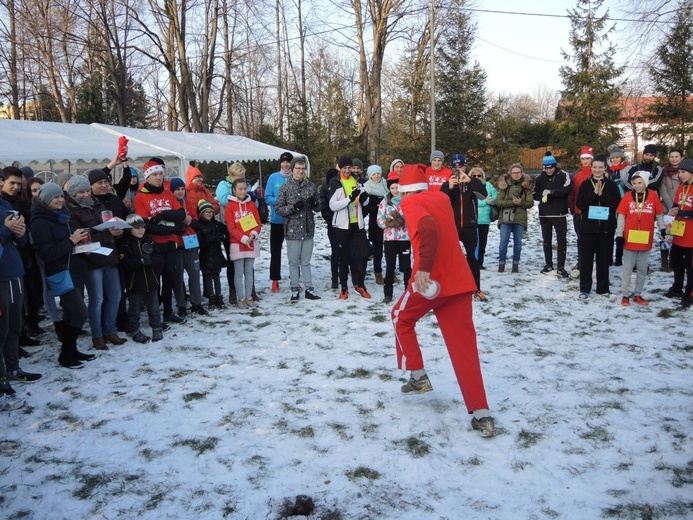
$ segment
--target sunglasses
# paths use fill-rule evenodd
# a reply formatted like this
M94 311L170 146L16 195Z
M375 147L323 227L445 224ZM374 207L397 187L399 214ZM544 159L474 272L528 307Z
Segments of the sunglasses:
M483 177L480 175L473 175L470 177L477 178L481 179Z
M547 165L546 164L545 169L554 169L557 167L554 165Z

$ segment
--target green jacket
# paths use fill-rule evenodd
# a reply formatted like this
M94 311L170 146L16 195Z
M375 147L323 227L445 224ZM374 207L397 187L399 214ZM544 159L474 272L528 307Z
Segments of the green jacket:
M514 223L522 225L526 230L528 220L526 211L534 206L533 193L533 187L534 183L533 179L524 173L521 181L513 183L510 174L507 173L500 176L497 183L498 193L496 200L496 204L502 213L504 208L515 208L515 212ZM522 199L520 204L516 206L513 202L513 195L519 195ZM498 222L498 228L502 224L500 216Z

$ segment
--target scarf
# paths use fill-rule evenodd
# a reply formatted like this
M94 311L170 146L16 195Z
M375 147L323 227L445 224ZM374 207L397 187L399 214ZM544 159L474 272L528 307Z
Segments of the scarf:
M81 207L89 208L93 208L95 205L95 201L92 199L85 200L79 199L73 199L76 204Z
M381 181L377 183L370 179L364 183L363 187L368 194L384 198L389 192L387 185L385 180L381 176Z
M676 177L678 174L678 167L673 167L669 162L663 169L663 176L666 177L673 178L671 177Z

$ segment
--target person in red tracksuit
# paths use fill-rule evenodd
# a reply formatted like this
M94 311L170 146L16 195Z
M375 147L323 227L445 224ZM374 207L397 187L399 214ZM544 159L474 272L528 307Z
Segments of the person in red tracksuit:
M489 412L478 355L476 334L472 313L472 296L476 290L476 284L459 242L453 211L445 194L428 190L424 165L405 165L400 181L400 191L403 195L401 206L410 236L414 265L410 284L394 306L391 315L394 328L398 365L400 369L411 370L410 380L400 389L406 394L421 394L433 389L424 367L424 362L415 329L417 321L431 310L435 312L468 412L474 415L471 426L484 437L492 437L495 433L494 421ZM439 291L433 291L431 286L438 287Z

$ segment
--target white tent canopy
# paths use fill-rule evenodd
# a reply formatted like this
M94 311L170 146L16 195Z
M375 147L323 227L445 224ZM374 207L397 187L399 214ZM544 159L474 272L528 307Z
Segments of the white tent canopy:
M221 162L275 160L286 150L243 137L223 134L209 134L138 129L93 123L89 125L15 120L0 120L0 137L2 144L0 151L0 164L9 165L15 160L23 165L33 162L45 163L66 161L103 162L110 161L116 155L118 138L123 135L129 138L128 157L135 162L143 162L153 156L179 159L181 173L185 172L190 161L196 160L202 162L217 161Z

